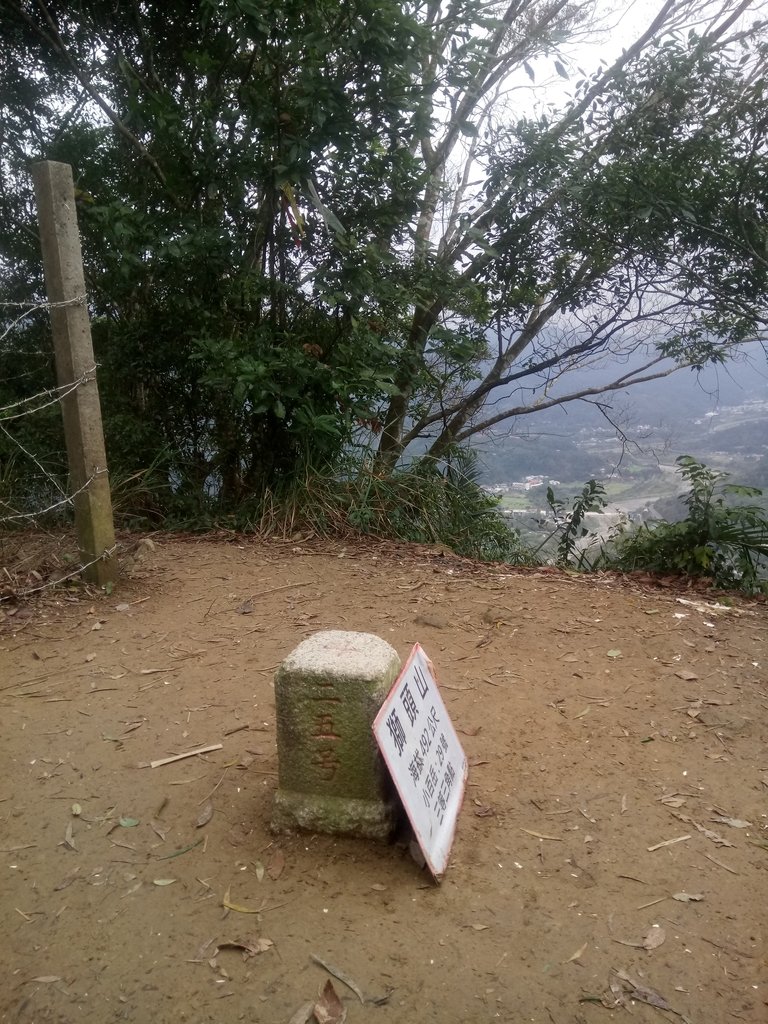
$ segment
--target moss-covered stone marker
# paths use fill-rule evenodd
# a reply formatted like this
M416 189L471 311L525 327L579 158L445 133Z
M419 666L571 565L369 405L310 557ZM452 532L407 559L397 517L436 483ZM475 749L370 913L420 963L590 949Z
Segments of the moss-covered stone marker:
M402 666L394 647L373 634L341 631L323 631L303 641L280 665L275 678L279 783L273 809L272 826L275 831L305 830L378 839L388 838L394 824L395 806L387 773L372 732L372 723Z

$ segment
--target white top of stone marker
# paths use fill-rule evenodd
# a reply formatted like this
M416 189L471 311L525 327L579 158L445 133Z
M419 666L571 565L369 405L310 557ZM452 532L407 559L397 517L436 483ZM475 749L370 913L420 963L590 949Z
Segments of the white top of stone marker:
M395 649L387 642L374 634L358 632L329 630L316 633L299 644L284 661L282 667L288 672L325 672L331 669L335 675L361 679L375 679L396 660L399 667L399 657Z

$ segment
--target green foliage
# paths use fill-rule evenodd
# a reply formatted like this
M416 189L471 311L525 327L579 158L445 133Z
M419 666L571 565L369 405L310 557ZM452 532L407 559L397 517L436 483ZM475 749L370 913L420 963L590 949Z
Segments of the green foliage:
M377 475L370 466L350 461L343 479L331 472L322 472L316 467L287 482L279 490L266 492L252 508L249 526L263 533L289 535L307 529L317 534L339 536L360 534L427 544L444 544L460 555L487 561L501 561L513 564L528 564L532 555L522 547L518 533L511 529L499 512L497 499L489 495L476 483L475 453L457 448L443 464L422 460L387 477Z
M714 471L686 454L676 460L689 489L681 498L687 509L687 516L680 522L645 524L619 542L612 564L625 572L640 569L710 579L716 586L741 590L750 593L766 589L765 567L768 556L768 517L759 505L729 502L728 498L747 499L762 496L760 489L726 483L730 474Z
M118 11L99 0L37 8L20 0L3 0L4 58L0 72L0 218L13 227L0 241L1 301L28 301L43 294L28 163L51 158L73 164L110 462L117 475L128 477L156 465L154 503L173 517L229 508L298 471L305 461L322 464L341 456L361 421L371 421L391 386L393 355L386 338L411 296L412 268L381 243L409 222L420 169L399 138L419 99L410 86L423 26L396 1L304 4L301 0L201 0L193 5L148 3ZM40 316L0 339L0 406L16 396L12 382L20 365L42 387L51 387L51 368L20 354L45 351L49 327ZM39 437L33 451L45 451L48 437Z
M607 504L604 485L590 478L579 494L574 497L569 505L567 501L556 497L551 486L547 488L546 495L547 503L552 511L557 526L544 543L556 535L557 539L557 549L556 564L561 567L592 568L584 550L578 551L579 542L590 536L590 531L582 525L586 514L592 512L601 512Z
M498 500L485 492L478 484L475 453L457 447L442 464L428 458L418 461L406 469L398 470L390 477L371 475L356 478L349 487L348 521L365 533L424 543L443 543L461 555L487 561L503 561L518 564L526 559L518 534L510 528L498 510Z
M401 488L404 508L388 512L400 531L431 537L425 518L408 504L411 489L435 489L438 533L458 536L459 508L474 501L435 466L483 427L552 405L565 372L604 357L627 361L647 345L648 359L697 365L719 360L761 323L768 290L764 240L766 39L760 24L731 35L736 0L707 3L706 34L672 35L678 4L648 41L578 82L563 111L512 121L502 106L516 74L535 79L538 57L568 76L566 43L593 11L587 0L461 0L448 4L393 0L154 0L120 6L100 0L47 3L1 0L4 50L0 70L0 270L0 301L29 301L43 294L28 163L48 158L73 164L110 462L117 478L144 481L143 504L169 522L204 521L259 508L264 494L284 494L312 468L350 480L344 461L362 431L378 439L376 488ZM46 321L33 318L0 340L0 407L18 398L23 383L42 389L52 385ZM41 461L61 459L54 421L34 420L17 428ZM421 453L427 438L432 465L398 471L411 444ZM361 520L389 502L382 490Z

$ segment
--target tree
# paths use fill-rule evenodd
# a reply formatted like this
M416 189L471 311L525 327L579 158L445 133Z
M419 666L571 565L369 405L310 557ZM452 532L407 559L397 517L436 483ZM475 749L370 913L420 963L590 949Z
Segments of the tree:
M430 128L418 139L426 170L413 246L413 260L430 269L431 283L419 297L402 344L394 394L388 403L378 455L380 466L391 467L415 439L431 435L428 455L439 459L453 446L498 423L575 399L589 399L685 367L724 359L741 340L764 334L766 294L766 133L763 23L743 26L753 3L694 4L670 0L662 5L644 33L612 65L576 82L574 99L563 113L511 121L501 102L506 76L522 65L532 78L531 48L552 49L561 16L576 16L572 5L529 4L523 49L517 32L520 3L496 4L484 37L470 36L477 70L461 79L456 38L467 5L432 8L443 29L423 80L441 77ZM607 383L569 393L560 382L569 369L607 359L630 364ZM560 59L554 63L561 76L568 73Z
M77 2L0 1L7 46L2 71L2 212L18 230L6 240L2 254L7 297L27 299L39 275L27 164L33 159L60 159L74 164L111 453L125 468L162 460L168 485L198 501L210 494L232 503L291 474L302 461L333 461L387 384L388 356L379 334L354 312L367 305L371 268L359 262L337 219L321 199L330 173L338 190L355 178L358 197L344 208L349 221L365 220L378 195L386 194L390 221L408 221L413 158L403 150L387 161L387 181L373 160L381 137L397 136L417 101L413 89L415 38L426 30L393 0L304 3L299 0L201 0L191 13L189 4ZM6 341L5 358L9 364L22 345L17 332ZM379 287L378 316L386 312L387 300Z
M516 90L542 74L572 75L568 46L593 25L593 0L199 0L196 6L133 1L117 7L99 0L0 0L7 44L0 76L2 213L14 226L0 254L11 298L35 280L27 165L32 158L67 159L76 168L110 449L127 469L158 460L176 497L234 502L295 475L303 465L337 465L360 428L378 439L377 470L388 474L416 442L436 460L483 428L560 402L591 397L684 366L721 358L762 329L766 293L764 56L763 28L746 24L758 0L663 0L647 28L612 65L581 76L565 109L521 117L511 106ZM630 360L610 383L567 394L567 369L599 359ZM7 365L20 344L17 337L0 349Z

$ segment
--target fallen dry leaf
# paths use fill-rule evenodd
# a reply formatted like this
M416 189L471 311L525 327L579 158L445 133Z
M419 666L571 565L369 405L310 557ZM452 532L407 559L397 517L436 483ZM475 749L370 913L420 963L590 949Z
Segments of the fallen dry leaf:
M53 891L61 891L63 890L79 879L79 866L75 871L68 875L55 886Z
M642 985L623 970L616 970L616 975L630 987L630 997L637 1000L661 1009L675 1012L668 1002L658 992Z
M230 900L230 889L228 888L223 898L222 905L227 909L229 909L239 913L250 914L257 914L262 912L263 906L256 908L250 908L240 904L235 903Z
M315 954L310 954L312 960L322 967L348 987L358 998L360 1003L364 1005L365 1001L362 991L355 981L345 972L341 969L325 961Z
M287 1024L308 1024L313 1016L314 1006L314 1002L310 1001L311 1002L304 1003L291 1017Z
M698 679L698 675L690 670L685 669L681 669L675 672L675 676L685 681L694 681Z
M224 949L238 949L242 951L244 960L269 950L274 945L273 941L267 938L260 937L252 941L227 940L217 943L217 950Z
M687 815L673 812L675 817L680 820L691 825L703 835L717 846L733 847L736 845L722 837L717 833L707 828Z
M73 829L72 824L70 821L66 827L64 839L62 845L66 846L76 852L76 847L73 835Z
M685 796L675 793L663 795L660 799L660 801L667 806L678 808L682 806L686 803L687 799Z
M160 823L152 819L149 823L151 828L162 842L164 842L167 836L168 828L163 828Z
M751 822L741 819L737 819L722 815L716 814L709 819L712 821L718 823L725 824L733 828L741 829L753 827Z
M666 933L663 927L654 923L643 938L643 948L649 951L657 948L663 944L666 938Z
M269 862L266 869L267 873L272 880L277 880L281 875L285 867L285 856L282 850L280 848L276 849Z
M197 828L203 827L210 822L213 816L214 810L211 800L207 800L201 809L195 824Z
M314 1004L313 1011L317 1024L342 1024L346 1019L346 1010L334 988L331 981L327 980L321 992L319 1000Z
M570 963L581 959L586 950L588 946L588 942L586 942L573 953L564 963Z

